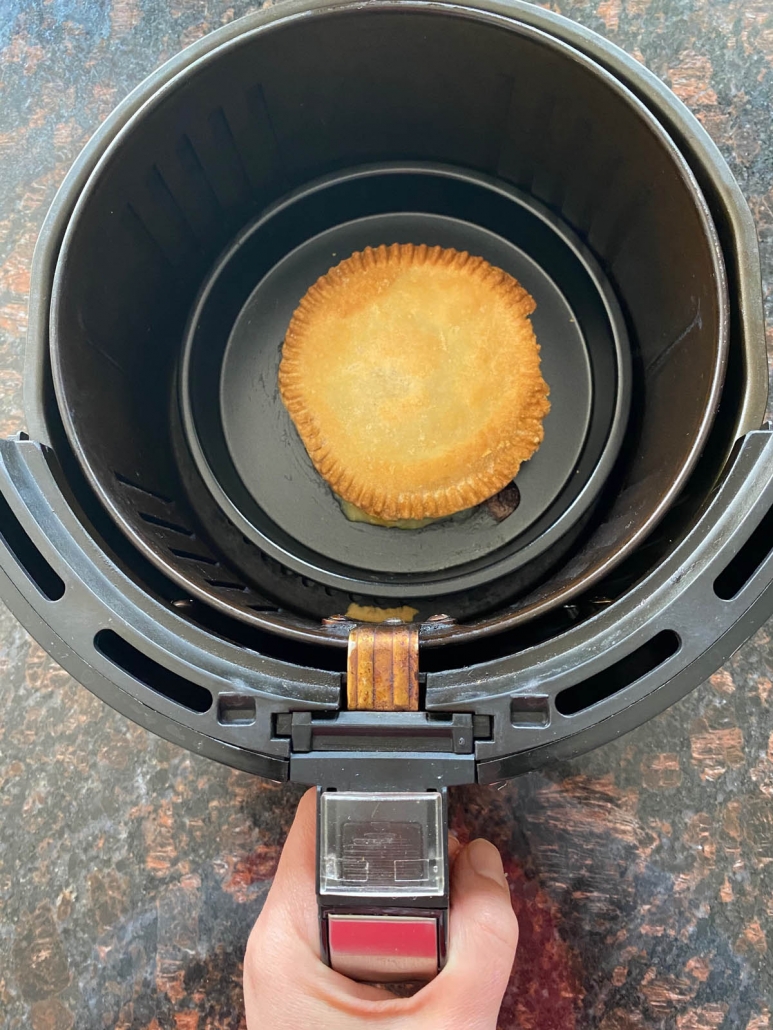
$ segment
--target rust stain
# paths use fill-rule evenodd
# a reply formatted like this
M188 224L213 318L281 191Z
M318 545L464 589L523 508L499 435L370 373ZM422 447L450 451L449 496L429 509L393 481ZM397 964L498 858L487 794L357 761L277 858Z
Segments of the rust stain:
M737 951L748 954L752 952L763 954L767 953L767 939L759 920L755 919L746 926L737 941L735 947Z
M419 628L411 625L370 625L360 624L349 633L347 665L347 705L350 710L367 710L404 711L417 709L419 697L418 663L419 645Z
M677 64L667 72L667 77L673 90L682 101L691 106L712 106L717 104L717 96L710 83L713 72L713 68L710 59L704 54L698 54L691 50L686 50L681 53Z
M691 735L691 752L694 765L698 768L701 780L711 782L716 781L731 767L738 767L744 763L744 741L741 729L734 725L718 729L709 729L705 719L697 719L693 725Z
M717 1030L724 1020L729 1006L723 1003L705 1005L691 1010L678 1016L676 1022L677 1030Z
M641 763L642 782L644 786L651 790L672 789L680 786L682 782L682 775L679 757L676 753L661 753L643 756Z
M726 904L730 902L734 899L734 892L728 876L725 876L725 879L721 888L720 887L719 896L721 901Z

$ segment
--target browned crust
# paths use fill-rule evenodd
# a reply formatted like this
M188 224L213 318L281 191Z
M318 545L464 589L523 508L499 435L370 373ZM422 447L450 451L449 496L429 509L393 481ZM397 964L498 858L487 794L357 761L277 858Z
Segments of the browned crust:
M307 292L294 313L285 338L279 373L280 395L318 472L337 494L369 514L388 519L415 519L446 516L486 501L511 481L522 463L533 455L543 438L542 420L549 409L548 388L539 370L539 348L528 317L536 307L533 297L511 276L482 259L457 250L406 244L396 244L357 252L322 276ZM380 283L412 266L433 266L457 273L460 281L473 279L485 286L493 301L507 308L512 330L506 342L516 357L520 369L510 411L506 403L493 440L490 426L486 426L455 454L464 472L452 481L444 480L443 470L439 470L439 480L400 489L372 471L345 467L308 399L305 381L308 349L314 346L315 325L320 314L332 310L344 313L367 304L368 280L377 271Z

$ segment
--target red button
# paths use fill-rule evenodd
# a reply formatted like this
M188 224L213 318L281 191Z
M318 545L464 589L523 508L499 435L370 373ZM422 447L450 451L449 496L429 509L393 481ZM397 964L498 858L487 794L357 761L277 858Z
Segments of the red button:
M350 977L374 981L401 980L430 980L438 970L437 920L432 917L332 915L328 917L328 939L332 967Z

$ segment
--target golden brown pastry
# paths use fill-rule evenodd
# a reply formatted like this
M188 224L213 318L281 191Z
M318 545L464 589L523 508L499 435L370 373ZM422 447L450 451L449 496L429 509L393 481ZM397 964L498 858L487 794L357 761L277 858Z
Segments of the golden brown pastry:
M317 470L340 497L370 515L387 520L438 518L469 508L494 495L513 479L523 461L531 457L543 439L542 421L549 409L547 386L540 373L539 348L529 319L536 302L514 278L478 257L448 248L393 244L356 253L322 276L307 292L294 313L285 338L279 373L280 395Z
M362 606L353 602L349 606L346 613L346 618L357 621L379 623L391 620L399 620L403 622L411 622L418 613L418 609L408 606L402 606L388 609L371 606Z

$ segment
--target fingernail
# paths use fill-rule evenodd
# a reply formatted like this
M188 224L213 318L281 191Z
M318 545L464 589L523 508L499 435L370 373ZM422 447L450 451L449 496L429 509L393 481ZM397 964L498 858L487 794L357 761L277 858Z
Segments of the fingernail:
M449 862L453 863L453 862L461 850L462 846L460 842L456 836L449 834L448 856Z
M473 841L468 845L467 853L471 865L477 874L490 879L502 886L506 886L507 882L504 872L501 858L496 846L481 838Z

